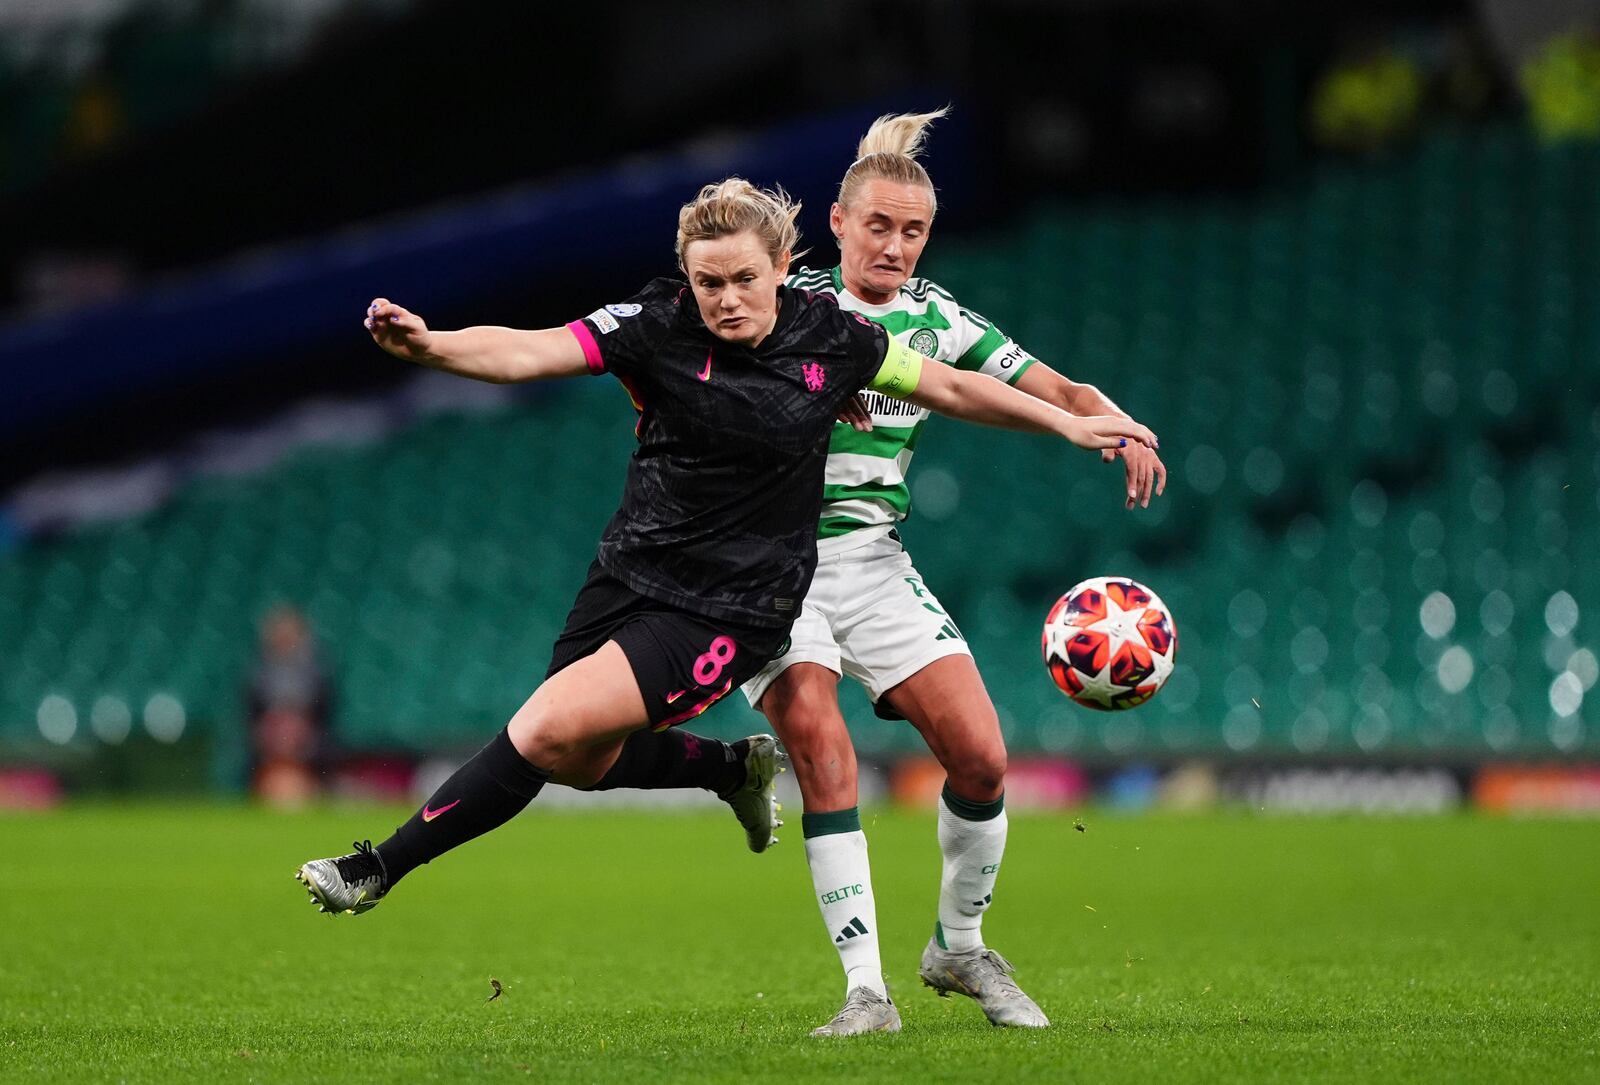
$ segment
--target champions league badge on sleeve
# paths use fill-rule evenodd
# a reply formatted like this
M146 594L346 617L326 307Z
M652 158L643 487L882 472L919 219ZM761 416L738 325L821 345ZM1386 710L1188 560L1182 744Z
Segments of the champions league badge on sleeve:
M637 303L618 303L608 305L591 313L587 319L592 321L601 334L609 334L619 328L618 318L626 319L638 315L642 310L642 305Z

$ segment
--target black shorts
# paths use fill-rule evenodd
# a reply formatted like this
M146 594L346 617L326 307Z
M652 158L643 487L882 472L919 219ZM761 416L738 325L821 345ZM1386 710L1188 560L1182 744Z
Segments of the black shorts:
M650 599L633 591L595 561L554 646L547 678L599 649L608 640L616 640L629 661L642 694L651 726L658 731L693 718L756 674L772 658L779 654L789 635L789 626L753 626L711 618Z

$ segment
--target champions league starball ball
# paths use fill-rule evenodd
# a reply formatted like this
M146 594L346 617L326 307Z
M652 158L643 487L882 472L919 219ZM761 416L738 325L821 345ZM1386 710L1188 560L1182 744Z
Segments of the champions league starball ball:
M1054 683L1075 703L1098 710L1122 710L1142 704L1157 692L1172 672L1178 639L1171 613L1153 591L1126 577L1098 577L1081 582L1058 599L1046 618L1042 638L1043 657Z

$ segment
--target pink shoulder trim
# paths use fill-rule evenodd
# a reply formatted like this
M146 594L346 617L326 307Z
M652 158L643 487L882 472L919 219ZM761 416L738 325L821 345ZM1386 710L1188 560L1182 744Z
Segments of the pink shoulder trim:
M573 334L580 344L587 364L591 373L596 375L603 374L606 370L596 339L588 327L580 319L569 323L565 326Z

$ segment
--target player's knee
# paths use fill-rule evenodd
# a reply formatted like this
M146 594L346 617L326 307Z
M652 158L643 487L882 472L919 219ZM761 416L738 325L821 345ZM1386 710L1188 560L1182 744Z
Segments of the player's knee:
M568 763L579 750L579 743L574 732L551 707L530 702L517 712L508 725L507 730L514 747L531 764L550 770Z
M972 801L985 802L992 801L1003 793L1007 765L1007 754L1002 743L968 750L949 759L944 766L951 789L957 794Z
M809 808L838 809L854 805L857 787L857 765L853 744L843 720L834 706L824 705L809 713L787 713L782 720L774 718L774 725L783 741L796 778Z
M842 809L855 804L857 791L857 766L853 751L848 744L842 747L828 743L812 747L802 745L787 747L795 775L808 809Z

